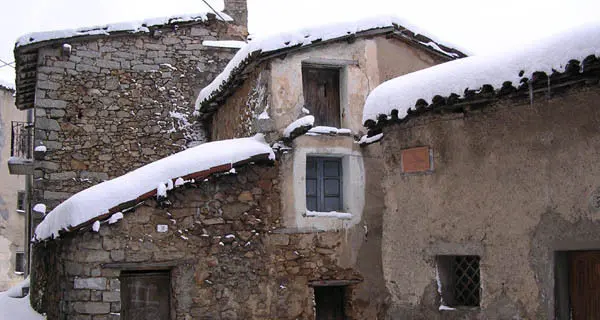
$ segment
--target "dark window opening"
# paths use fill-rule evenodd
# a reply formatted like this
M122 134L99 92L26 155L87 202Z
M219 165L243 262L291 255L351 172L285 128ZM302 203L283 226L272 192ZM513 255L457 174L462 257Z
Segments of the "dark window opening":
M340 158L326 157L307 157L306 166L306 202L307 210L320 212L343 211L342 198L342 164Z
M344 307L345 303L345 286L317 286L312 289L314 289L315 302L316 320L342 320L346 319Z
M121 290L121 320L128 320L157 319L170 319L170 296L171 288L169 271L154 271L150 272L146 271L122 271L120 276Z
M25 195L26 195L25 191L18 191L17 196L17 212L20 213L25 213L25 202L26 198Z
M327 126L339 128L341 123L340 104L340 71L336 68L328 68L303 65L302 70L303 91L305 106L315 118L315 126Z
M15 273L22 274L25 272L25 256L24 252L16 252L15 257Z
M480 304L481 288L480 267L480 256L466 256L438 256L437 260L438 274L441 285L442 297L442 303L447 306L452 307L478 307Z

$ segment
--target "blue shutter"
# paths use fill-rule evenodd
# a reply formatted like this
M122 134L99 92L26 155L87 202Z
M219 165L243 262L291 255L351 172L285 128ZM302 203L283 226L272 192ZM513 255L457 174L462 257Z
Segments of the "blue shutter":
M327 212L332 211L342 211L342 170L341 159L337 158L317 157L307 157L306 187L307 209L313 211Z

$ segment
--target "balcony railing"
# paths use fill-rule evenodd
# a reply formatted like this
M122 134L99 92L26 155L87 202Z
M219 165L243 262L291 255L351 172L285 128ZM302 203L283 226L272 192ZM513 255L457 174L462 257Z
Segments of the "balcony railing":
M34 126L32 123L26 122L12 121L11 126L12 126L11 147L11 157L23 159L33 159L33 134Z

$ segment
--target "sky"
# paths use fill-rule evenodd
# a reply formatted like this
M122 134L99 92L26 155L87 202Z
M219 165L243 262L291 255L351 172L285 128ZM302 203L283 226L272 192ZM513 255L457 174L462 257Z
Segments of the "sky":
M294 29L304 26L351 20L384 14L397 16L410 25L418 26L419 30L436 41L463 49L470 54L487 54L512 48L535 45L536 40L583 24L600 23L600 1L596 0L502 0L498 1L478 0L457 0L447 1L419 0L415 1L385 0L248 0L249 14L249 30L251 34L266 34ZM166 1L146 0L19 0L5 0L0 7L0 59L7 62L14 61L13 53L14 43L17 38L27 33L80 27L188 13L203 12L210 10L199 0L170 0ZM0 82L14 83L14 68L0 66ZM206 0L217 10L223 10L223 0Z

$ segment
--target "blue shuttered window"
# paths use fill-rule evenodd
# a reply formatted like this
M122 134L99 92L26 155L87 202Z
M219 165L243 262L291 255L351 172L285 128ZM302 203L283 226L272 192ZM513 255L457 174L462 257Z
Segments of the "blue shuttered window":
M306 205L308 210L321 212L338 211L343 211L342 198L342 166L340 158L322 157L307 157L306 166Z

